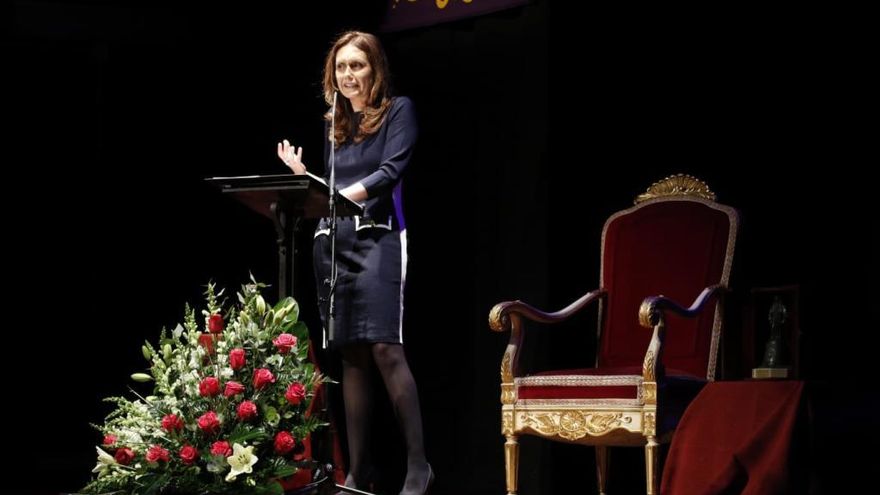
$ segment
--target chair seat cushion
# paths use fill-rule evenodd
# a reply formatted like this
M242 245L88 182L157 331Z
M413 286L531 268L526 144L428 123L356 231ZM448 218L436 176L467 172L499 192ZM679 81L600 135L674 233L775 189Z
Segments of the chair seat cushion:
M534 375L516 378L517 396L519 401L585 401L601 403L643 405L642 367L603 367L597 368L546 371ZM677 370L666 369L666 375L660 383L660 398L676 402L681 399L686 404L697 394L706 381Z

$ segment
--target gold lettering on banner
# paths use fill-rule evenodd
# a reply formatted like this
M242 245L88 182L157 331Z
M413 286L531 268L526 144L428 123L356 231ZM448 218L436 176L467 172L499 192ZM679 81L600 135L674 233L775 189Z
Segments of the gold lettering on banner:
M436 0L436 5L438 9L444 9L448 4L450 0ZM462 0L462 2L466 4L470 4L473 0ZM409 0L412 1L414 0Z
M621 428L626 424L631 423L631 418L621 413L584 413L577 411L565 411L567 412L535 413L521 413L520 421L523 426L529 427L543 435L548 436L555 435L570 441L577 440L587 435L596 436L603 435L614 429Z
M435 0L435 6L441 10L446 8L451 0ZM394 0L391 6L392 9L395 9L401 0ZM465 4L469 4L473 2L473 0L460 0ZM409 3L415 3L420 0L405 0Z

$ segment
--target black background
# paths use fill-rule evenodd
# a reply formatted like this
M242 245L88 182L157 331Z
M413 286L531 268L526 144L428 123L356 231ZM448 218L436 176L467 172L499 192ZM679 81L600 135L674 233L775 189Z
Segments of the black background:
M407 351L420 388L429 456L438 475L437 493L501 493L504 475L497 372L506 337L489 332L485 320L493 303L516 298L555 310L597 286L602 222L657 179L682 171L706 180L722 201L739 209L743 220L732 282L734 293L725 372L730 379L746 375L736 359L742 307L750 288L795 284L802 288L802 370L817 387L818 446L832 451L862 430L875 403L852 378L869 352L863 344L875 327L866 290L875 280L874 216L869 215L868 161L853 152L863 138L847 45L833 16L809 11L725 10L612 12L538 0L523 7L452 23L382 35L399 92L415 99L421 127L420 144L405 185L410 245L406 324ZM139 2L39 2L13 1L3 44L6 134L4 214L7 294L6 322L7 426L19 460L16 492L74 491L88 480L98 436L90 427L109 411L99 398L126 392L129 374L143 368L139 345L181 320L185 302L198 303L209 279L233 291L253 273L256 279L274 284L276 268L273 226L200 182L203 177L285 172L275 155L275 143L285 137L305 146L305 161L314 172L320 170L321 125L320 68L331 38L344 28L377 29L385 2L320 2L269 6ZM587 494L595 485L592 450L525 439L522 443L521 494L561 493L579 484ZM536 336L524 363L531 369L592 363L594 312L559 331ZM390 440L377 448L384 492L395 493L403 476L402 443L391 418L376 425ZM629 448L612 466L611 488L618 493L643 489L641 450ZM308 256L302 253L296 294L314 331L317 324ZM849 462L823 453L813 476L818 491ZM326 355L325 369L337 373L335 357Z

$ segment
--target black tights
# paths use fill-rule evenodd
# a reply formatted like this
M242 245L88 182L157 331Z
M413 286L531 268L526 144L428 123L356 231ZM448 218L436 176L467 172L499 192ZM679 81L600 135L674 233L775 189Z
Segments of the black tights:
M371 367L374 362L380 372L406 443L408 468L403 493L420 493L428 479L428 467L424 451L422 421L416 384L407 362L402 345L398 344L377 343L373 344L356 344L342 348L343 364L343 377L342 381L349 449L350 467L346 485L363 487L369 465L368 454L370 439L373 392L371 388Z

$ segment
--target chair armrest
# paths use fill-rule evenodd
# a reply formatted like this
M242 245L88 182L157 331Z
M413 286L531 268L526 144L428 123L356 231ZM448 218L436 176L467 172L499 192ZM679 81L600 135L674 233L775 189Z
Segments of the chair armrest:
M665 339L665 324L664 311L670 311L684 317L693 318L699 314L713 295L719 297L728 291L727 287L720 285L714 285L705 288L688 309L663 296L654 296L644 299L639 310L639 321L642 326L654 329L653 334L643 361L643 384L646 404L656 404L656 382L663 374L661 363L662 346Z
M544 323L555 323L563 321L570 317L595 299L605 296L606 292L600 289L586 294L562 310L552 313L546 313L520 301L509 301L496 304L489 313L489 325L492 330L498 332L510 331L510 338L501 363L501 403L506 404L511 404L515 402L516 396L514 385L514 377L519 376L519 357L518 350L522 343L521 316L533 321Z
M660 322L662 318L662 312L668 310L681 316L691 318L697 316L712 296L717 295L719 297L730 290L725 286L721 285L714 285L704 289L689 308L684 308L677 303L663 296L654 296L645 298L640 307L639 312L639 321L641 325L648 328L652 328Z
M535 308L519 300L503 302L495 305L489 313L489 328L496 332L503 332L511 330L511 314L521 315L529 320L542 323L556 323L566 320L594 300L605 296L606 292L602 288L586 294L568 306L556 312L548 313Z

